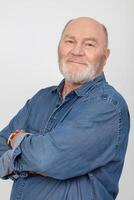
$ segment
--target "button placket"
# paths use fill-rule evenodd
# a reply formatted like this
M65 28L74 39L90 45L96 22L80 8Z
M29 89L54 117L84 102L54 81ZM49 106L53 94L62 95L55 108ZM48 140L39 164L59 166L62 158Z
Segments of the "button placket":
M50 131L53 127L53 125L56 123L54 123L57 118L56 117L57 112L59 112L65 102L65 101L61 104L56 104L60 106L59 107L55 109L49 118L49 119L44 129L44 131L45 133Z
M46 133L52 130L56 125L56 121L58 117L58 114L61 110L65 104L71 100L71 101L67 107L66 106L65 110L61 116L61 113L60 113L58 122L59 121L61 121L61 117L62 118L67 115L65 114L69 112L67 111L70 110L70 105L71 107L73 103L77 100L77 96L76 96L72 99L68 96L69 97L65 97L65 98L59 106L60 107L55 108L53 112L49 118L49 120L48 120L43 132Z

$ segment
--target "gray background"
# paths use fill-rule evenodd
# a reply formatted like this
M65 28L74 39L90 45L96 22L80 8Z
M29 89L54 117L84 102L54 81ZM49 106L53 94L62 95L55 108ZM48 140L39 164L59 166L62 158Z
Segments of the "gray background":
M134 4L133 0L114 0L110 1L106 0L65 0L55 0L22 0L24 1L16 0L0 0L0 95L0 129L7 125L9 121L24 104L26 100L35 94L40 89L52 85L58 84L62 77L59 73L57 59L57 47L62 29L66 22L72 18L80 16L90 16L102 22L107 26L109 33L111 54L107 64L105 67L105 72L107 79L125 98L128 103L131 115L132 122L128 148L124 168L120 182L120 190L117 200L133 200L134 198L133 183L134 175L133 171L134 167L133 145L133 128L134 109L133 104L134 100L133 94L134 90L133 86L134 48L133 42L134 28L134 11L133 13ZM5 181L0 180L0 199L5 200L9 200L9 196L11 188L12 182L11 180Z

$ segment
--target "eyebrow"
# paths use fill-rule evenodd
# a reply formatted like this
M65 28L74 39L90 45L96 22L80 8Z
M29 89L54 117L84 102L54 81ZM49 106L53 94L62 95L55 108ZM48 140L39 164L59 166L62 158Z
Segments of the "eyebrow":
M64 36L64 38L76 39L75 38L74 36L71 36L67 34L67 35Z
M94 37L86 37L82 40L87 41L92 41L96 43L98 43L97 39ZM72 36L68 34L63 37L66 38L75 39L75 36Z

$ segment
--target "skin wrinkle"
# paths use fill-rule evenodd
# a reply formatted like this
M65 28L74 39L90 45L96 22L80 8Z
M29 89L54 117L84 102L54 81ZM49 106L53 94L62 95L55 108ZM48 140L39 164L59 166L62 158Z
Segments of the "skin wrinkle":
M73 90L79 87L85 82L92 80L101 74L103 70L104 65L105 65L110 52L110 51L107 46L108 46L108 35L106 27L104 25L93 19L88 17L80 17L69 21L65 26L62 33L58 48L59 66L60 71L64 77L65 78L65 82L64 87L62 92L62 96L64 96L71 92Z
M105 35L106 45L107 48L108 46L108 42L109 44L108 37L108 33L107 29L104 24L100 23L100 25L101 25ZM76 19L71 19L73 20L69 20L66 24L63 30L61 35L63 35L64 32L67 26L74 20ZM95 21L97 21L91 18L89 19L91 19ZM85 18L87 18L86 16Z

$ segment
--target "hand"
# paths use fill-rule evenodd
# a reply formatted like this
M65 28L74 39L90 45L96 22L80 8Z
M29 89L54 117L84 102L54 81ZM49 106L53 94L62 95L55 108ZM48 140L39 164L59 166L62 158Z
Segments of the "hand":
M28 172L29 176L42 176L44 177L49 176L45 173L40 173L36 172L38 173L30 171L29 170L29 174Z
M21 131L18 131L11 141L10 143L12 148L14 148L14 145L15 147L17 137L19 137L23 135L25 135L25 133Z

